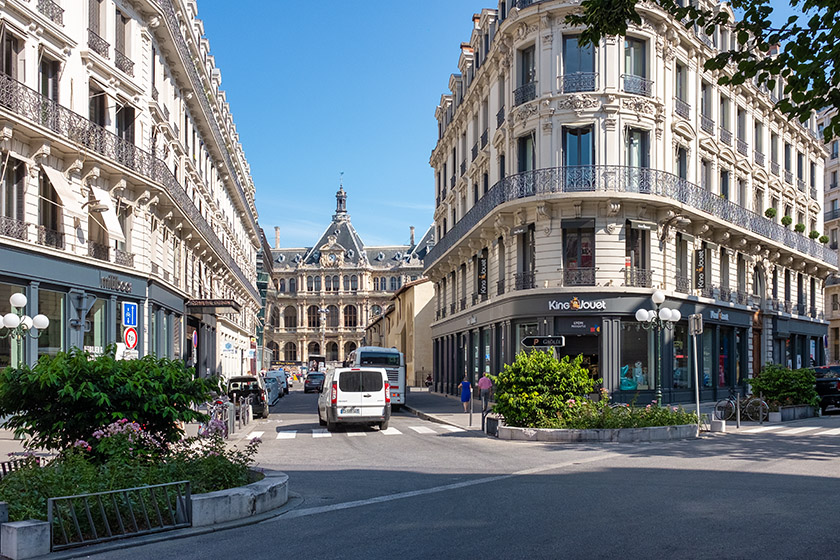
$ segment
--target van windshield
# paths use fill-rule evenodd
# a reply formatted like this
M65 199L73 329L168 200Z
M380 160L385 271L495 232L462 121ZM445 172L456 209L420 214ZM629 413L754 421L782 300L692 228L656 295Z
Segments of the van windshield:
M345 371L340 374L339 381L339 389L343 392L377 392L383 390L383 382L381 373L377 371Z
M365 365L374 366L393 366L400 367L400 353L383 353L365 352L360 355L360 365L365 366Z

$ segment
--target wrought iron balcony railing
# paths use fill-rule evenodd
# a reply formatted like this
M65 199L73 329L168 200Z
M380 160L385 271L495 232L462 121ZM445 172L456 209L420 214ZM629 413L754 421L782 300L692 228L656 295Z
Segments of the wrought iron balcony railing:
M625 285L629 287L643 287L648 288L652 286L652 280L653 270L634 267L625 267Z
M56 249L63 250L65 245L64 233L49 229L44 226L38 226L38 244L49 247L52 247Z
M590 192L612 193L619 192L660 196L713 216L717 219L779 243L836 267L838 260L836 252L765 217L682 179L676 175L657 169L606 165L602 166L575 166L539 169L508 176L496 183L443 237L429 252L424 261L429 267L498 206L513 200L551 194Z
M460 310L465 310L467 305L467 298L465 297L460 299Z
M756 165L758 165L762 167L765 165L765 155L761 152L757 150L754 150L754 161Z
M456 302L455 304L454 302L450 304L450 314L454 314L456 311Z
M771 161L770 166L770 170L773 175L779 176L780 172L780 168L779 163L775 161Z
M578 72L564 75L560 77L560 90L564 93L597 91L598 72Z
M653 90L653 81L640 76L628 74L622 74L623 88L623 92L651 97Z
M460 165L460 175L463 176L466 172L466 160L462 160L461 164Z
M809 193L811 198L816 200L817 198L817 190L815 186L811 186L810 189L810 193Z
M59 25L63 26L63 16L64 10L55 2L51 0L38 0L37 5L38 11L55 23Z
M840 208L836 208L825 212L824 217L824 221L826 222L840 218Z
M715 124L714 120L707 116L708 115L701 114L700 123L701 129L705 132L713 136L714 132Z
M739 138L736 141L736 148L739 153L744 156L748 156L749 150L747 142Z
M134 75L134 62L129 59L125 54L115 49L115 64L118 69L133 77Z
M675 275L675 288L677 292L684 293L689 293L691 290L691 280L690 276L682 275Z
M676 97L675 96L674 103L675 113L679 116L685 119L690 119L690 105L684 101Z
M219 239L215 232L176 179L165 162L95 123L43 96L7 75L0 73L0 106L11 111L21 117L44 127L76 144L96 152L102 156L130 169L149 180L162 185L163 189L212 247L228 269L232 271L258 300L259 294L253 282L246 276Z
M715 298L716 296L715 292L717 287L711 284L706 284L706 286L701 289L701 296L709 298Z
M514 90L514 106L517 106L532 100L536 98L536 82L530 82L519 87Z
M88 46L95 52L106 59L109 58L109 52L110 44L97 34L94 30L88 29Z
M832 183L830 184L829 185L829 189L832 190L837 188L838 184L839 183Z
M596 282L596 275L597 267L592 267L590 268L569 268L559 269L562 277L563 286L594 286Z
M27 241L28 239L28 223L10 217L0 216L0 235L20 240Z
M115 249L115 263L119 265L130 267L134 267L134 254L120 249Z
M796 308L796 310L797 314L805 316L806 312L806 304L802 303L797 303Z
M732 132L722 126L721 126L719 130L719 138L721 142L727 145L731 145L732 141Z
M515 290L522 290L531 289L535 288L535 274L532 272L523 272L515 274Z
M793 305L792 301L788 300L784 300L784 312L789 314L792 313L793 309Z
M457 178L455 174L454 173L451 177L450 184L452 188L454 188L456 183Z
M505 283L504 279L497 281L497 295L503 295L505 292Z
M102 244L93 242L89 242L88 247L88 256L92 257L99 260L108 261L110 260L110 246Z
M805 192L806 188L805 180L801 179L797 179L796 182L797 187L800 192Z
M472 146L471 153L471 161L473 161L477 158L479 146L478 142L477 142Z
M505 107L506 106L502 105L497 113L496 118L497 116L497 128L501 127L505 120Z
M784 178L786 183L792 184L793 180L793 176L792 171L786 170L784 172Z
M485 128L481 136L480 141L480 145L482 149L487 145L488 141L488 129Z

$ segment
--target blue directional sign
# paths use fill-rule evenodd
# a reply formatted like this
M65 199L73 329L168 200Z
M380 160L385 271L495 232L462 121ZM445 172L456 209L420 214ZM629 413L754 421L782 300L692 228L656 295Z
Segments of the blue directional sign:
M126 302L122 302L122 322L124 327L137 327L137 318L138 308L136 303Z

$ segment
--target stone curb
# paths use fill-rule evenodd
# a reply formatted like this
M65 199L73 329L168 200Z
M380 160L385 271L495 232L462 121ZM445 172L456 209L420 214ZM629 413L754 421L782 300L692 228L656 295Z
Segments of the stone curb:
M473 428L465 427L456 423L452 422L446 420L428 413L423 412L407 405L403 405L402 408L408 412L416 416L421 419L437 423L460 428L468 432L474 432L486 435L480 428ZM479 422L480 420L480 413L478 413Z
M649 428L599 429L588 429L584 430L568 429L555 429L523 428L507 426L499 426L497 438L507 440L569 443L584 442L609 442L628 443L660 441L699 438L698 429L696 424L688 425L648 427Z

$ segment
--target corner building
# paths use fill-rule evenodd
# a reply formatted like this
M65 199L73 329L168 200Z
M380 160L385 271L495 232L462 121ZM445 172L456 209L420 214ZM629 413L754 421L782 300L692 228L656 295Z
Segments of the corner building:
M435 112L440 136L429 161L435 172L435 244L425 259L426 273L436 288L436 319L432 326L436 390L453 393L464 375L474 380L482 371L496 373L516 356L526 335L565 334L566 344L559 354L583 355L591 373L619 402L654 398L655 333L644 330L634 318L636 309L652 309L651 294L659 288L667 295L665 307L680 309L683 320L663 333L662 382L665 403L694 400L693 343L688 333L687 316L701 313L706 327L697 344L701 399L719 399L769 361L801 366L825 363L822 282L837 266L837 254L810 236L822 231L823 149L812 121L806 129L773 109L780 90L768 91L749 83L731 89L717 86L717 76L703 72L703 61L734 44L729 30L721 27L711 36L684 27L651 4L639 4L643 25L630 27L626 38L607 37L591 48L578 46L579 31L564 24L564 16L578 7L569 1L505 1L474 16L470 41L462 43L457 69Z
M8 313L10 293L23 292L28 297L27 315L46 314L51 323L39 339L25 339L20 356L15 342L0 338L0 365L35 362L38 356L77 347L100 353L108 343L124 341L123 303L137 303L138 354L184 359L201 374L235 375L251 370L248 355L260 304L255 268L260 239L256 223L255 190L204 30L195 0L98 0L43 2L9 1L0 6L0 188L0 311Z

